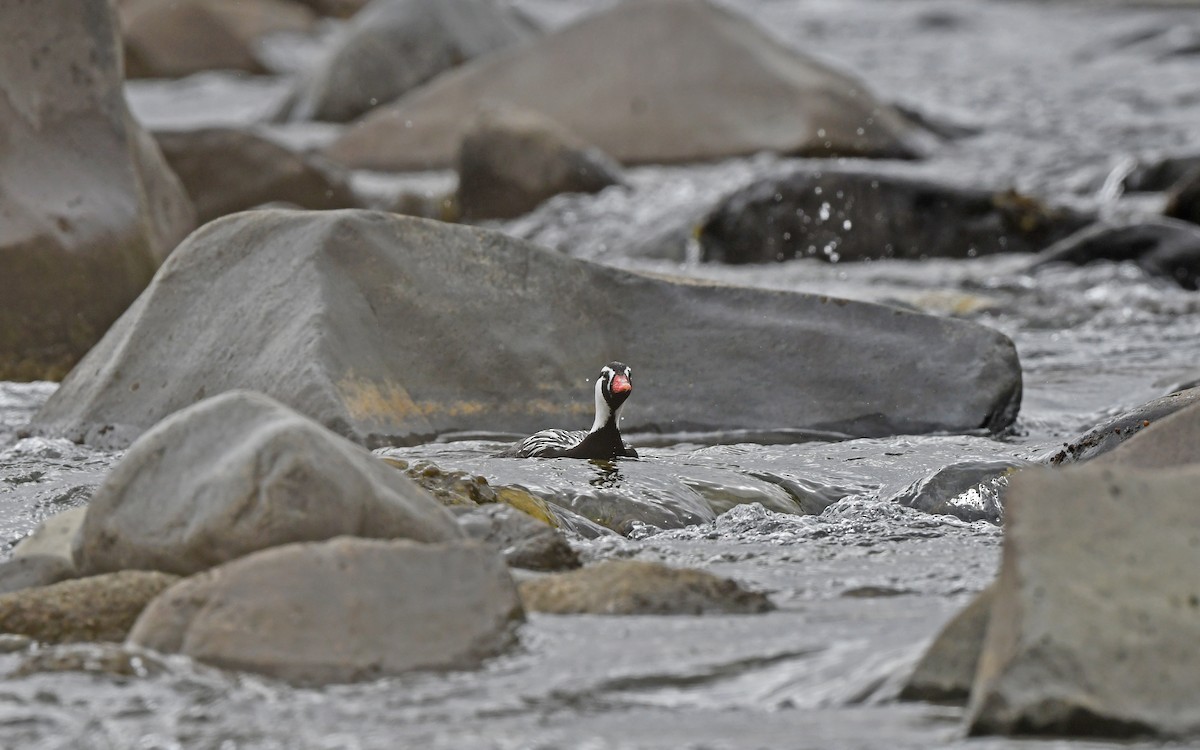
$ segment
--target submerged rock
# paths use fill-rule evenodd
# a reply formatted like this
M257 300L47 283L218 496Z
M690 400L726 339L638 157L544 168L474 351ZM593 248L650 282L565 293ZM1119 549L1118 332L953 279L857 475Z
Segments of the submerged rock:
M1200 281L1200 226L1169 218L1155 218L1122 223L1101 222L1080 231L1045 249L1030 266L1030 271L1052 263L1067 263L1082 265L1100 261L1121 262L1133 262L1149 274L1173 280L1185 289L1196 290Z
M1041 460L1054 465L1086 461L1111 451L1142 431L1170 415L1200 401L1200 387L1177 392L1152 401L1111 418L1064 445L1062 449L1055 451ZM1180 445L1180 449L1186 450L1186 445ZM1155 443L1153 439L1147 445Z
M491 55L488 59L446 74L388 106L368 114L327 151L334 159L355 167L385 170L441 169L451 164L463 133L482 101L499 101L543 113L625 164L705 161L766 151L800 155L842 155L910 158L920 153L919 137L926 134L895 109L877 100L863 83L828 68L782 44L747 19L704 0L660 0L656 2L625 2L541 39Z
M999 523L1003 516L1003 495L1009 478L1017 468L1028 465L1028 462L1002 460L998 461L967 461L943 467L930 475L914 482L888 500L901 505L937 515L950 515L968 522L981 521Z
M443 72L483 54L533 39L537 32L522 15L494 0L375 0L357 14L328 55L309 72L301 84L291 108L291 118L346 122L377 106L385 104Z
M657 563L627 560L623 561L607 561L572 572L556 574L522 582L520 586L521 597L528 610L556 614L658 615L748 614L765 612L774 609L769 599L761 593L747 591L733 581L699 570L671 568Z
M351 439L370 445L416 443L439 434L472 430L528 434L547 427L579 428L593 419L592 389L582 380L612 358L632 363L640 384L623 429L656 432L799 428L868 436L1004 428L1014 419L1020 401L1020 369L1012 342L999 332L975 324L809 294L775 292L639 274L576 260L491 231L367 211L304 212L261 211L227 217L202 227L171 257L149 288L44 405L31 429L97 444L123 445L159 420L205 396L240 387L266 393Z
M272 202L282 202L306 209L323 210L357 207L359 203L341 171L318 159L297 153L253 133L231 128L205 128L200 130L160 132L155 137L169 165L180 179L193 201L200 223Z
M555 571L579 568L581 563L577 554L559 531L526 513L504 504L492 504L463 510L457 517L459 524L470 538L478 539L500 552L510 567L541 571Z
M502 108L485 112L465 134L460 149L457 166L459 177L457 200L464 219L511 218L527 213L552 196L562 193L594 193L621 182L620 166L604 153L538 113Z
M508 647L524 615L516 589L503 562L493 551L475 542L439 544L340 538L328 542L288 545L256 553L186 579L164 593L145 610L129 637L133 644L168 653L182 653L215 666L250 671L295 682L320 683L361 680L418 669L471 668Z
M146 285L160 262L193 226L192 205L151 139L131 117L123 93L117 34L108 0L49 0L6 5L0 29L0 141L0 279L9 280L0 296L0 380L60 379L97 340Z
M457 539L463 536L450 514L423 490L366 451L263 395L236 391L214 397L171 416L135 442L93 496L75 544L75 560L84 573L129 569L160 570L187 575L264 548L292 542L319 540L345 534L381 538L406 538L429 542Z
M1200 731L1200 659L1194 646L1200 638L1200 579L1184 572L1200 570L1200 503L1195 502L1200 466L1149 472L1091 465L1054 470L1028 470L1016 476L1009 491L1003 559L972 693L968 722L972 733L1096 735L1114 737L1147 734L1173 736Z
M702 260L730 263L758 263L810 257L833 261L855 261L885 258L966 257L1004 252L1034 252L1082 227L1091 220L1071 210L1050 207L1022 194L952 186L923 179L868 172L805 168L786 175L760 180L727 196L705 219L699 233Z
M44 644L80 641L122 641L147 603L178 579L176 575L147 571L123 571L116 573L64 581L50 585L0 595L0 631L25 635Z

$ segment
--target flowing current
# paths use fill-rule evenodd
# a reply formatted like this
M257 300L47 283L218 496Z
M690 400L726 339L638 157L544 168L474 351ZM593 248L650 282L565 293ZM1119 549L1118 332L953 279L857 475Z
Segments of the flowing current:
M490 458L496 442L451 442L388 450L388 454L524 486L571 509L571 540L586 560L633 557L710 570L769 594L779 610L762 616L670 617L529 616L517 649L476 671L414 674L362 684L311 689L215 670L179 658L145 659L114 675L101 648L75 647L75 670L42 669L0 680L0 747L25 748L792 748L1013 747L1013 740L964 739L957 709L893 700L906 671L939 626L994 576L1002 535L997 525L917 512L892 501L906 486L962 461L1033 460L1104 418L1200 378L1200 296L1123 263L1022 272L1023 257L829 264L811 260L738 268L691 264L685 231L714 199L738 186L803 162L762 155L710 165L629 170L630 187L590 196L560 196L528 216L497 227L581 257L633 268L911 306L996 327L1017 343L1024 373L1024 401L1015 429L1003 436L953 435L766 445L713 436L639 446L643 460L611 464ZM879 166L975 186L1016 187L1047 199L1121 215L1157 210L1157 196L1119 196L1109 175L1129 159L1200 151L1200 59L1184 42L1200 34L1198 11L1117 4L906 0L748 0L733 4L797 48L861 76L882 96L977 133L943 143L927 163ZM46 516L83 504L119 456L62 441L18 437L19 429L54 390L54 384L0 383L0 538L9 548ZM147 83L129 87L135 113L153 126L254 118L285 89L285 79L243 80L207 74L178 84ZM519 4L548 23L566 23L593 4L531 0ZM30 658L25 652L0 655L0 673L9 673ZM303 58L309 43L281 40L276 54ZM1036 742L1038 747L1086 748L1093 742ZM388 185L385 176L360 175L362 185ZM818 515L796 514L806 504L826 508ZM592 392L581 376L580 399Z

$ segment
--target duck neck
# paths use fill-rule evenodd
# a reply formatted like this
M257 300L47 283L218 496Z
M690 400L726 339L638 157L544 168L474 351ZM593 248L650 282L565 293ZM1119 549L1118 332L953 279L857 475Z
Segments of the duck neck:
M612 410L607 401L603 392L603 381L598 379L595 386L595 420L589 432L594 433L598 432L604 428L607 424L611 423L615 429L616 423L616 418L619 407L616 411Z

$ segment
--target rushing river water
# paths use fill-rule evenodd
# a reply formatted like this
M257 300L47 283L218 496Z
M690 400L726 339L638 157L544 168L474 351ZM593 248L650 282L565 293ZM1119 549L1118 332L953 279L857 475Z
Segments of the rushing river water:
M667 245L716 195L796 162L763 155L714 165L630 170L630 188L559 198L502 228L574 254L635 268L912 306L996 327L1015 339L1024 369L1025 397L1016 427L1004 436L953 435L769 445L711 440L641 446L642 459L610 465L491 458L495 442L438 443L386 452L529 488L560 503L574 544L586 560L631 556L708 569L770 594L778 610L767 615L706 617L530 616L517 649L476 671L410 675L362 684L308 690L147 654L125 677L104 671L102 648L74 647L81 669L37 672L0 681L0 747L23 748L825 748L1013 747L1011 740L964 739L958 709L893 701L905 672L943 622L992 578L1002 533L996 525L922 513L889 501L899 491L942 467L967 460L1033 460L1111 413L1147 401L1200 376L1200 296L1121 264L1022 272L1025 257L999 256L969 260L840 264L800 261L766 267L714 267L630 255ZM890 167L975 185L1016 186L1044 197L1121 215L1154 208L1154 198L1119 200L1105 178L1128 157L1200 150L1200 57L1178 53L1180 29L1200 30L1200 13L1190 10L1099 4L908 0L750 0L735 4L803 50L858 73L880 94L980 132L944 143L929 162ZM46 516L83 503L119 456L56 440L16 438L17 431L54 389L53 384L0 383L0 539L10 546ZM206 75L174 87L153 83L130 88L135 111L151 123L174 125L252 116L283 89L278 80L244 81ZM543 19L563 24L589 4L530 0L519 4ZM0 656L0 672L10 672L30 656L22 652ZM1047 740L1036 747L1086 748L1096 743ZM796 515L802 500L827 508L818 515Z

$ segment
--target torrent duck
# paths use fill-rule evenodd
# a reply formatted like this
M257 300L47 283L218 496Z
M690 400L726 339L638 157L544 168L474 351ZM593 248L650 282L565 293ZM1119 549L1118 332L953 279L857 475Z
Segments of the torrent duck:
M542 430L503 451L498 455L513 457L560 457L607 460L617 457L637 457L636 451L623 442L618 426L618 415L621 407L632 392L631 369L625 364L614 361L603 367L595 385L596 417L591 429L573 431L557 429Z

